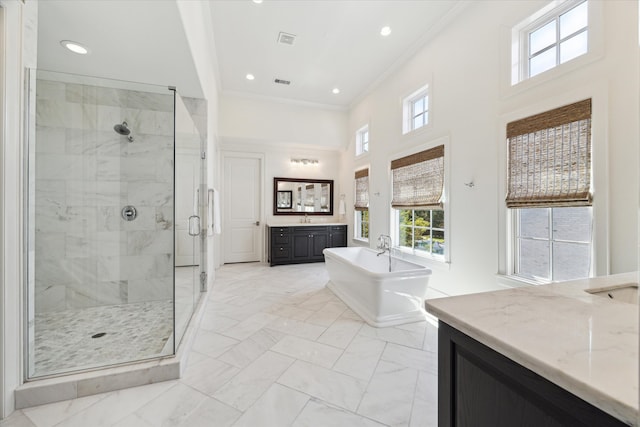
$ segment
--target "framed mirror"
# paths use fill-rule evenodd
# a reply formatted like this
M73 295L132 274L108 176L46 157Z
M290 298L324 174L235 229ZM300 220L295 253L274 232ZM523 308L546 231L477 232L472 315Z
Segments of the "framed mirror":
M333 180L309 179L287 178L274 177L273 210L273 215L333 215Z

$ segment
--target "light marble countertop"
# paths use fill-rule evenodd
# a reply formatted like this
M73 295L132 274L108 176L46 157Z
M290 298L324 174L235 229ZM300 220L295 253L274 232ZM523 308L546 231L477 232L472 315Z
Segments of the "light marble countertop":
M332 222L325 222L327 223L319 222L306 223L296 222L292 222L290 223L268 223L267 226L270 227L286 227L309 226L336 226L347 225L346 223Z
M631 425L637 426L639 401L638 372L639 313L637 305L613 300L587 293L585 289L595 290L625 283L637 283L637 273L627 273L597 278L428 300L425 304L427 311L446 323L547 379L613 416Z

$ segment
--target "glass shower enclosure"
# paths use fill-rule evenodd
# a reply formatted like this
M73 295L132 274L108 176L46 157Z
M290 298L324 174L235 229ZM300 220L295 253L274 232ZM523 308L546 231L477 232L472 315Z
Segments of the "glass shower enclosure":
M183 101L173 88L35 70L29 72L28 97L29 101L27 167L28 174L27 205L27 309L26 378L31 379L174 355L200 294L200 273L205 274L199 225L192 225L184 239L176 225L176 201L188 190L191 222L196 222L204 211L200 155L194 161L199 166L188 186L177 187L176 174L176 144L203 144ZM192 260L176 268L176 241L191 245Z

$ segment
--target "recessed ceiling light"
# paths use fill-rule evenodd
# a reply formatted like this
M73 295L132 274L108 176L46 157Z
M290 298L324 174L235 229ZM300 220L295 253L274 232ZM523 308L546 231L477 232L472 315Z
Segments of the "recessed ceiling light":
M255 76L254 75L249 73L249 74L246 75L246 79L249 80L254 80L255 78Z
M384 26L380 31L380 33L381 35L386 37L386 36L390 35L391 31L391 28L388 26Z
M261 4L263 1L264 0L251 0L256 4Z
M333 94L338 94L340 93L340 89L336 88L335 87L332 91Z
M88 48L77 42L72 41L68 40L64 40L60 42L62 46L75 53L84 55L89 53L90 50Z

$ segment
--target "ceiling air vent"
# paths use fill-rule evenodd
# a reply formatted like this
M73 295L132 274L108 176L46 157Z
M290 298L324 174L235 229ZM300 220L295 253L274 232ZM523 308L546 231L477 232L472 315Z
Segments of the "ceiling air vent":
M293 45L296 37L295 35L283 32L280 32L278 38L278 43L289 45Z
M278 84L289 85L290 85L291 82L288 80L281 79L277 78L275 78L274 82Z

